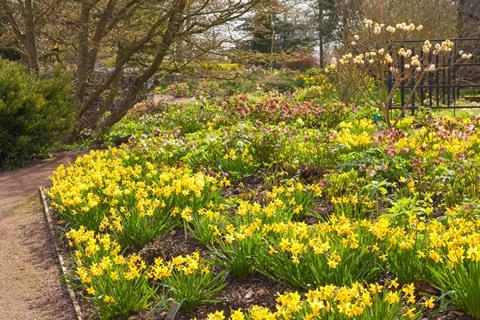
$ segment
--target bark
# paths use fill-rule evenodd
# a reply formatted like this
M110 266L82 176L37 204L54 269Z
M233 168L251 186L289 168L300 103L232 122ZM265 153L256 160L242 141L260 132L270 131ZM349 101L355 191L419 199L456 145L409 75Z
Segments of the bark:
M125 65L133 56L144 48L158 33L160 26L166 22L168 17L167 15L166 15L159 18L151 27L144 37L129 45L118 49L116 60L115 68L103 83L99 84L96 90L91 93L86 100L85 99L79 108L78 118L82 119L86 112L91 109L92 105L107 91L112 89L116 81L121 75ZM79 122L80 127L77 129L81 131L85 127ZM101 114L97 117L100 118Z
M25 0L24 6L22 12L22 16L24 21L25 27L25 50L28 58L29 64L30 69L35 72L38 73L40 69L38 59L38 55L36 42L35 19L34 9L31 0Z
M17 0L16 4L12 7L7 0L0 0L0 7L4 13L12 30L15 37L20 45L21 51L30 70L38 73L40 69L38 59L38 54L36 42L36 25L34 8L31 0L26 0L23 3L21 0ZM23 29L19 23L23 23Z
M74 78L75 90L75 97L77 101L81 106L85 98L86 91L88 83L87 59L89 46L89 24L91 12L93 5L89 3L83 3L81 8L79 20L78 43L78 47L77 68L76 73Z
M123 118L130 109L134 106L137 101L138 95L143 91L145 83L158 71L163 61L182 26L182 19L188 0L182 0L177 3L170 14L169 13L168 25L163 35L162 40L158 47L158 51L151 65L143 72L139 78L137 78L133 86L128 91L125 98L124 98L116 112L111 114L101 125L101 132L105 132L114 124Z
M139 0L131 1L114 17L117 0L109 0L105 8L101 13L98 20L95 25L95 29L91 40L90 41L91 12L94 6L90 3L86 2L82 5L82 9L80 17L79 46L79 50L77 66L77 71L75 81L77 83L76 98L81 107L84 103L86 98L86 94L89 82L89 76L94 73L98 58L98 54L104 39L112 30L121 18L137 3L143 2ZM83 112L79 112L80 117Z

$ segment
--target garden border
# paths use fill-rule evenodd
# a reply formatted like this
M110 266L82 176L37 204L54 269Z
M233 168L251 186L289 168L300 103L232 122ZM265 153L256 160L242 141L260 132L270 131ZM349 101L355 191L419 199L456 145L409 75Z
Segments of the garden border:
M47 223L54 246L55 250L61 269L62 275L65 281L64 282L67 290L74 309L76 320L83 320L83 318L80 306L78 302L74 291L67 276L68 273L67 268L64 262L65 261L61 253L57 244L56 237L54 230L52 227L52 219L51 215L46 199L43 187L39 187L39 192L42 199L42 202Z

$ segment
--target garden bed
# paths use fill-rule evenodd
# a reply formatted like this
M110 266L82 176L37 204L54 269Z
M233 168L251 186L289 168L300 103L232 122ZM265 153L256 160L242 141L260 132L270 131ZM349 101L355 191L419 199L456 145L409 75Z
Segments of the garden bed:
M343 108L323 107L314 101L290 103L290 98L246 98L233 99L226 105L189 105L181 112L173 107L150 118L149 126L157 128L150 134L138 135L122 147L92 152L70 166L57 169L48 192L53 210L64 223L61 231L71 257L73 276L93 315L104 318L129 317L140 319L174 318L221 319L261 319L272 317L277 319L339 316L366 319L408 318L461 319L476 314L478 288L474 284L478 276L479 200L478 166L480 143L478 118L436 118L427 113L400 120L396 129L388 129L380 122L374 122L369 109L349 113Z

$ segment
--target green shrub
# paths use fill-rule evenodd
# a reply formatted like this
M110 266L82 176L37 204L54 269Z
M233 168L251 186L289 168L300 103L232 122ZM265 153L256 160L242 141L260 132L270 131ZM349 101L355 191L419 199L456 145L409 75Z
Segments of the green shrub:
M50 146L69 133L74 122L73 101L66 79L57 73L48 77L38 77L29 73L24 67L17 63L0 60L0 168L18 166L32 159L44 156Z

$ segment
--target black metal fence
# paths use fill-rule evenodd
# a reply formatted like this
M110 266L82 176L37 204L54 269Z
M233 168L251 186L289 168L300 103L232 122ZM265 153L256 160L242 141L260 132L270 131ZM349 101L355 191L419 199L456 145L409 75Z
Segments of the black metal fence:
M423 80L416 85L416 80L402 81L390 103L390 109L408 109L413 111L421 106L434 109L465 109L480 108L480 38L457 38L451 40L454 45L450 54L441 56L430 53L425 54L421 48L426 40L412 40L403 42L402 46L407 50L411 49L413 55L418 54L419 60L429 64L434 63L437 71L427 73ZM399 63L396 67L403 73L405 69L405 58L397 54ZM459 60L461 51L472 54L472 58L468 60ZM387 78L389 93L393 88L393 75L389 74ZM429 40L433 47L438 43L442 43L446 39ZM413 67L412 70L406 72L414 72Z

